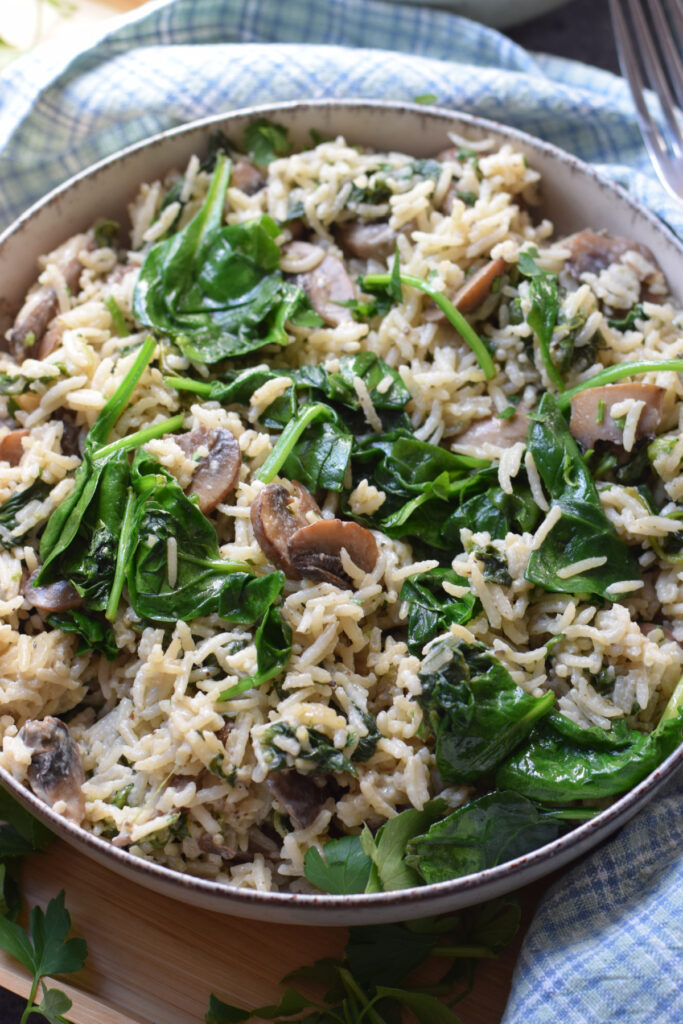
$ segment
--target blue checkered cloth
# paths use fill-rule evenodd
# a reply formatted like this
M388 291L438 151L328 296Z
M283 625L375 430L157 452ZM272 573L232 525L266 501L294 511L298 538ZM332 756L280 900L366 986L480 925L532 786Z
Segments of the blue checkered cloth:
M62 42L21 59L0 76L0 228L66 177L121 147L158 131L206 115L271 101L329 97L407 99L433 92L441 105L500 120L539 136L578 155L630 189L683 237L683 207L670 199L656 181L643 146L626 86L613 75L577 63L528 53L498 33L443 11L371 0L159 0L69 50ZM556 883L541 904L523 946L503 1024L683 1023L683 995L680 984L683 908L681 781L673 784L628 827Z

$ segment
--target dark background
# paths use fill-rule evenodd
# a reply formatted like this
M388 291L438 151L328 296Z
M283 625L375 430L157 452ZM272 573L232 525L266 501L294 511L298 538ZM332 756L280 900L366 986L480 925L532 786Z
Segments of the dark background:
M507 33L513 40L529 50L536 50L568 57L618 73L618 64L606 0L572 0L556 11L511 30ZM0 1024L18 1024L26 1001L0 988ZM31 1024L38 1024L44 1018L31 1015ZM194 1021L187 1024L200 1024Z

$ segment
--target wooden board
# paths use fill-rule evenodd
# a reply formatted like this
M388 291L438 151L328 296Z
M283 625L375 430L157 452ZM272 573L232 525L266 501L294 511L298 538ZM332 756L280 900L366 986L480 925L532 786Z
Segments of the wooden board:
M228 1002L246 1007L276 1001L281 993L280 979L288 972L326 955L339 956L346 941L346 928L298 927L244 920L199 909L160 896L122 878L57 840L48 853L25 859L22 887L27 903L44 905L63 888L66 892L66 904L71 914L74 933L87 939L89 952L85 970L58 984L74 1002L68 1018L75 1024L199 1024L203 1021L211 991ZM464 1024L496 1024L502 1016L524 927L514 944L497 960L482 963L473 993L457 1007ZM0 985L24 996L29 992L29 976L16 962L0 951ZM521 890L525 927L545 884Z

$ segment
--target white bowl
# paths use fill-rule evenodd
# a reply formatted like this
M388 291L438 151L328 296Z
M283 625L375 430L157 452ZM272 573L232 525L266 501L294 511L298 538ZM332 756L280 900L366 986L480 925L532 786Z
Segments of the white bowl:
M543 176L543 211L554 221L559 234L589 226L627 236L650 247L679 300L683 300L683 245L658 219L625 192L567 153L517 130L469 115L411 105L374 102L325 100L257 108L204 120L166 132L128 148L79 174L27 211L0 238L0 335L8 328L35 276L37 257L104 216L126 222L126 207L140 183L163 175L167 170L184 166L192 153L203 150L211 130L219 128L239 140L246 124L255 117L269 117L288 127L294 146L310 144L310 128L316 128L323 136L345 135L351 142L379 150L394 149L425 158L446 147L449 129L473 137L488 135L513 144ZM531 853L482 872L443 883L378 894L335 896L248 891L184 875L130 854L66 821L0 768L0 780L19 801L74 847L137 883L194 905L245 917L302 924L332 925L388 922L443 912L501 895L549 873L589 850L632 817L683 763L683 745L641 783L592 820Z
M443 8L457 14L496 28L506 28L528 21L564 4L568 0L430 0L426 6ZM416 0L394 0L394 2L414 3Z

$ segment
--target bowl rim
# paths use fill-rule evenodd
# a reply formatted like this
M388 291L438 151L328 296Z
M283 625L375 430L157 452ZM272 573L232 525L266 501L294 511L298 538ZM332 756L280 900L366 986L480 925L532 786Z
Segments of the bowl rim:
M523 855L483 871L442 882L377 893L335 894L316 894L252 890L180 872L153 861L143 859L63 818L15 779L8 770L0 766L0 782L24 806L77 848L88 845L101 861L111 860L142 884L153 879L167 892L174 887L208 897L214 909L221 903L225 911L239 914L240 908L283 909L346 911L404 907L417 904L427 913L431 903L445 904L451 898L493 886L494 882L513 881L505 889L515 889L515 880L540 864L546 865L545 875L599 841L603 833L605 838L641 808L683 765L683 743L649 775L594 818L579 825L558 838ZM76 173L25 210L0 235L0 248L37 214L81 182L116 163L150 147L160 145L178 137L222 125L295 111L338 108L398 115L406 111L450 124L495 134L539 152L593 178L598 185L614 193L674 247L683 261L683 243L667 224L619 185L567 151L517 128L467 112L436 106L387 100L331 99L311 99L262 104L206 116L162 131L123 148ZM325 923L315 916L310 923ZM529 880L521 877L519 885Z

